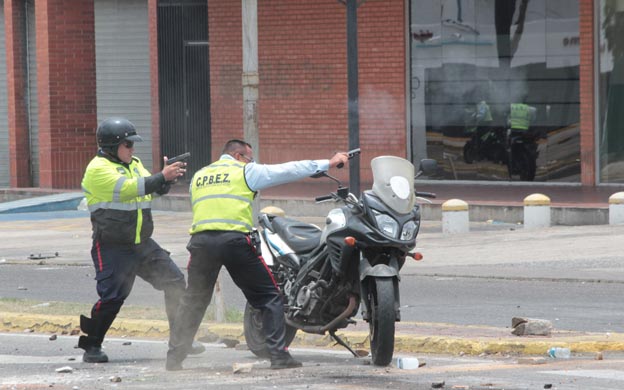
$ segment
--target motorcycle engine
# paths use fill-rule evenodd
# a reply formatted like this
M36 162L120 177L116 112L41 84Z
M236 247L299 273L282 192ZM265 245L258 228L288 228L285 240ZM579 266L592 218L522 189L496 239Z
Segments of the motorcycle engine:
M322 292L317 282L313 281L308 284L301 287L297 293L296 300L296 304L299 309L297 314L302 315L309 316L318 306L321 302L319 298L320 298Z

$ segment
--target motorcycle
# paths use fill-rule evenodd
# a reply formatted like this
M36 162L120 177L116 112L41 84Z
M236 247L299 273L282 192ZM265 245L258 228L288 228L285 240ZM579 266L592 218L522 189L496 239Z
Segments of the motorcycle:
M373 365L386 366L391 362L394 350L395 322L400 321L399 272L409 255L419 260L422 256L414 251L420 224L420 208L416 198L435 197L432 193L414 192L414 179L422 174L431 175L437 168L436 160L422 159L418 173L414 174L414 166L407 160L393 156L379 156L371 161L374 182L371 190L365 190L359 199L336 178L324 172L312 177L326 177L338 183L337 192L315 198L317 202L330 201L342 202L342 206L329 211L324 228L274 214L262 213L258 216L263 256L285 298L286 345L291 344L297 330L315 334L329 334L339 344L346 348L355 356L360 356L337 335L336 331L355 323L354 317L362 303L362 319L369 324L370 346ZM268 357L260 312L247 303L244 316L244 334L249 349L259 357Z
M508 128L506 136L506 145L507 163L509 178L511 179L513 175L519 175L521 181L533 181L536 174L538 152L537 147L537 143L538 135L527 131L515 131Z

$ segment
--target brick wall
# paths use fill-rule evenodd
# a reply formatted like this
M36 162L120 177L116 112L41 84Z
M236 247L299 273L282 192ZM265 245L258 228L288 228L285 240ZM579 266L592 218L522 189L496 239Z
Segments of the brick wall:
M37 0L35 9L36 21L36 45L38 84L40 161L40 188L80 188L80 183L86 165L96 149L95 130L97 126L94 31L94 13L93 2L76 0Z
M26 99L25 95L27 81L25 60L26 56L25 47L23 43L25 27L24 22L24 5L22 0L4 0L5 12L6 50L7 72L7 88L10 166L10 187L31 187L31 180L29 161L30 153Z
M346 7L335 0L325 0L313 2L296 2L285 0L264 0L258 3L258 55L260 80L258 109L261 162L272 163L294 159L317 158L329 158L335 151L348 149L346 34ZM360 144L363 151L361 167L363 181L368 174L371 157L382 154L405 156L406 147L405 102L405 81L404 0L393 0L380 2L365 2L358 11L360 122ZM217 156L224 141L233 137L242 137L242 103L241 68L242 52L240 14L240 2L222 1L209 1L209 25L213 146L213 157ZM349 170L345 170L340 174L345 176Z
M219 157L223 145L229 138L243 138L242 103L242 45L241 2L228 0L210 0L208 4L210 56L211 110L212 149L212 156L213 160Z
M579 18L580 24L579 28L580 38L580 123L581 175L581 184L585 186L593 186L596 182L595 139L595 113L594 104L595 100L594 91L595 75L594 62L594 6L592 0L580 0L579 7Z

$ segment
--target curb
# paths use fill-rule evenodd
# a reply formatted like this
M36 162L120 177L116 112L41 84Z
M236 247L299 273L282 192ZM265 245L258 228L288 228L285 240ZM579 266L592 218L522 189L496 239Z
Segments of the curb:
M528 337L446 336L440 336L405 333L398 327L395 338L395 352L404 353L431 353L461 355L501 354L524 355L544 355L550 347L556 346L569 347L573 353L594 353L606 351L624 351L624 333L595 333L557 332L553 337ZM72 334L79 334L79 316L40 315L0 312L0 332L26 332ZM122 337L134 337L168 339L169 333L168 322L163 320L143 320L118 317L107 334ZM244 343L243 324L224 324L203 322L198 332L197 338L213 342L223 339L234 339ZM296 347L314 347L343 349L328 335L317 335L298 332L292 345ZM369 348L368 331L338 331L338 335L354 349ZM427 328L429 332L436 326L458 330L480 328L445 324L417 323L400 323L415 328Z

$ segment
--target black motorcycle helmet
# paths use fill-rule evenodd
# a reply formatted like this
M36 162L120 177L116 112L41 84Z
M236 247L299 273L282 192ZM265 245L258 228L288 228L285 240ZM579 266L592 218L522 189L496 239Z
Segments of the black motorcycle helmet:
M97 129L96 134L98 146L104 151L113 155L116 156L118 146L125 140L136 142L142 141L142 139L137 133L134 124L125 118L117 117L111 117L101 122Z

